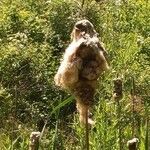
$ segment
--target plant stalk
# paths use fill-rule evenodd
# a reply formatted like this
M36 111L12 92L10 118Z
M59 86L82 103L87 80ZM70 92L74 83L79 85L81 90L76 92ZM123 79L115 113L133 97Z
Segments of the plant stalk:
M85 124L85 130L86 144L86 150L89 150L89 131L88 118L88 108L86 108L85 121L86 121Z

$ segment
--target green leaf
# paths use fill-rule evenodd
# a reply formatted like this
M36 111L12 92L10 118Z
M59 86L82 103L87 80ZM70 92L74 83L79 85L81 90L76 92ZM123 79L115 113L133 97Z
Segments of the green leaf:
M74 99L73 96L71 96L65 100L58 105L52 110L51 115L53 114L58 110L63 107L67 104L71 103L73 100Z

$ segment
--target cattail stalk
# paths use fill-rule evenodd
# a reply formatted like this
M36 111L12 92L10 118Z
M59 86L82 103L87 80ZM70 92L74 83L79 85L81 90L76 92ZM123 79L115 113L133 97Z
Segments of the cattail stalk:
M86 113L85 120L86 118L85 125L85 129L86 143L86 150L89 150L89 129L88 116L88 109L87 107L86 111L85 115Z
M135 135L135 82L133 77L132 79L132 87L131 92L132 106L132 117L133 115L132 119L133 117L132 122L132 137L136 136Z
M135 123L136 108L136 99L137 101L135 86L135 81L133 77L132 79L132 85L131 94L132 106L131 110L132 108L132 137L135 137L136 121ZM137 150L138 148L137 149L138 145L137 147L139 141L138 138L134 138L130 140L127 142L128 149L131 150Z
M120 124L121 118L121 109L120 100L121 100L123 95L122 90L122 82L121 78L118 77L113 80L114 84L114 86L113 97L115 101L117 104L117 113L118 125L119 123L118 127L118 131L119 145L119 149L122 150L122 132Z
M145 150L149 150L150 144L150 119L149 115L147 115L146 120L146 127L145 140ZM149 114L149 110L146 110L146 113Z
M85 1L86 0L82 0L82 3L81 8L83 8Z
M39 142L40 134L42 133L38 132L32 132L30 136L30 141L29 150L38 150L39 148Z

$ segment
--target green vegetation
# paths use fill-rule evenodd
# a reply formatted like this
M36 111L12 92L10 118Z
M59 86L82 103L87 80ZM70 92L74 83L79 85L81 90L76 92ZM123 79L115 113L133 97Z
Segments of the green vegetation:
M94 0L85 0L84 4L82 9L82 1L72 0L1 0L0 3L0 123L0 150L27 150L29 143L29 137L32 131L42 130L43 125L42 121L47 121L47 125L40 143L40 150L83 150L84 140L83 127L80 126L77 113L75 112L74 99L67 93L57 88L54 84L53 78L56 72L63 53L70 41L70 34L74 24L78 20L82 18L87 18L93 23L103 42L108 52L110 63L110 70L99 79L99 87L95 96L94 117L96 124L90 131L90 146L91 150L127 150L126 142L134 137L139 139L138 146L139 150L149 150L150 146L150 3L146 0L101 0L99 3ZM118 103L112 98L113 86L113 79L119 76L123 81L123 97ZM135 86L132 81L134 78Z

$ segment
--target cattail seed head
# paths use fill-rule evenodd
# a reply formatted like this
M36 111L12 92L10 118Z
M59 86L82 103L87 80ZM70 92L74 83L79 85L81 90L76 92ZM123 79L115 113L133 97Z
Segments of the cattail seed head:
M113 97L115 100L119 100L122 99L123 94L122 89L122 79L120 78L115 78L113 81L114 86L113 90L114 89L113 93Z
M134 138L132 139L127 142L127 147L128 145L129 150L137 150L137 144L139 141L139 139L138 138Z

